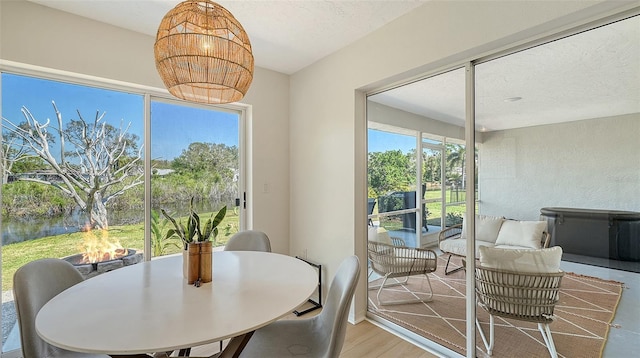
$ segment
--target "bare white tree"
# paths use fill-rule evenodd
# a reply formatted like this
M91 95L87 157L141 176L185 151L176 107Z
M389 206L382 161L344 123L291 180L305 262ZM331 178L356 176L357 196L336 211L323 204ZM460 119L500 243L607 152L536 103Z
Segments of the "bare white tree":
M3 172L2 175L2 183L7 183L13 170L14 164L20 161L24 161L36 156L29 153L28 146L17 136L12 131L8 131L3 133L2 144L0 147L0 158Z
M22 107L21 111L26 121L18 125L3 117L5 127L13 137L21 139L31 155L36 155L45 161L55 175L44 177L23 177L19 179L53 186L72 198L86 214L88 224L93 228L108 229L107 203L122 194L127 190L143 183L143 171L141 166L142 146L138 148L136 135L127 133L131 123L124 127L116 128L104 121L105 111L101 115L98 111L92 123L87 123L78 110L78 120L72 120L63 128L62 115L53 101L52 102L57 121L57 127L50 126L51 122L49 118L43 123L39 122L26 107ZM57 148L53 148L52 132L57 134ZM72 149L67 152L65 148L67 141ZM54 150L59 151L59 158L54 154Z

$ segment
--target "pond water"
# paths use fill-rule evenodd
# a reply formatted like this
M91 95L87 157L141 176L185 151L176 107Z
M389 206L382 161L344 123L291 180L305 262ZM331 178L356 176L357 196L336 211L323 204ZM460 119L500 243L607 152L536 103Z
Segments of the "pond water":
M49 236L66 234L78 232L85 224L85 217L80 209L78 209L67 215L54 217L38 217L21 220L12 220L2 217L2 241L3 245L19 242L26 241ZM139 209L114 212L110 210L109 215L109 225L121 225L139 223L143 221L144 217L143 210ZM170 215L176 214L176 216L187 215L189 208L189 202L161 205ZM200 202L194 204L197 213L216 211L220 209L223 204L211 202ZM228 211L233 208L232 204L228 203Z

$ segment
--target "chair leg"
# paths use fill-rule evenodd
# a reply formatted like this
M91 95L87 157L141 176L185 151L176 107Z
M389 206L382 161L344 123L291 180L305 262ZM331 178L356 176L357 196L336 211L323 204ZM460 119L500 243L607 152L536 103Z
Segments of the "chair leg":
M447 260L447 262L445 268L445 275L448 275L461 270L463 270L466 268L463 266L461 266L450 271L447 271L452 255L450 254Z
M477 327L484 344L487 350L487 354L492 357L492 353L495 342L494 340L495 336L494 317L493 315L490 315L490 320L489 337L489 341L487 341L485 333L480 324L477 318L476 319L476 325Z
M543 337L545 344L546 344L551 357L553 358L557 358L558 357L554 342L552 337L550 328L548 323L544 324L542 323L538 323L538 327Z
M368 286L370 290L374 289L378 289L377 295L376 295L379 305L390 305L411 303L428 302L432 301L433 295L433 290L428 275L425 273L429 287L429 297L425 298L418 298L402 300L398 300L384 301L380 299L380 295L383 289L386 288L396 286L405 286L408 281L408 277L407 275L403 281L386 284L389 274L384 275L383 282L379 285ZM408 292L413 293L412 291L408 290Z
M494 316L490 314L490 323L489 342L487 342L486 336L484 331L481 326L478 320L476 318L476 325L485 346L487 350L488 355L491 356L492 352L495 342L495 335ZM552 358L558 358L557 352L552 338L550 329L549 324L538 323L538 328L542 335L544 341Z

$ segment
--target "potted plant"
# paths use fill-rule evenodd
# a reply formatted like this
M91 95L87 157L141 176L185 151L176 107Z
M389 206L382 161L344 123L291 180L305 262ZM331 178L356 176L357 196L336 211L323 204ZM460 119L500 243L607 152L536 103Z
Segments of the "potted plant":
M222 221L226 215L227 206L223 206L217 213L212 213L208 220L201 226L201 219L194 209L193 204L194 199L192 196L190 204L190 212L186 224L183 224L181 220L177 221L173 218L163 209L161 209L162 214L175 226L167 231L167 238L175 236L179 237L183 244L183 273L189 284L195 283L196 281L204 283L211 281L212 256L212 247L218 235L218 226Z

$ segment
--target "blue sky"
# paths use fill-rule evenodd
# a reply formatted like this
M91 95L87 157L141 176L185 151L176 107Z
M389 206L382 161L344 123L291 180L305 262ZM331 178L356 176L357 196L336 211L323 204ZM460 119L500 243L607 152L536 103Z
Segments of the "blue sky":
M416 147L416 140L415 136L410 136L386 132L378 130L370 129L368 131L368 148L369 152L383 152L391 149L395 150L399 149L404 153L409 152Z
M54 129L57 124L52 102L53 100L62 114L64 122L78 118L77 109L86 121L92 123L97 113L106 112L104 119L108 123L119 128L122 120L124 126L131 122L129 132L137 135L143 140L143 96L121 92L3 73L2 78L2 116L17 124L25 120L20 110L25 105L39 122L44 123L49 118ZM238 146L238 115L159 102L152 102L152 158L174 159L192 142L222 143L231 146Z
M187 107L159 102L152 102L151 110L152 114L152 158L157 159L171 159L179 155L182 149L186 149L186 145L195 142L220 143L238 147L239 118L237 114L213 111L206 109Z

